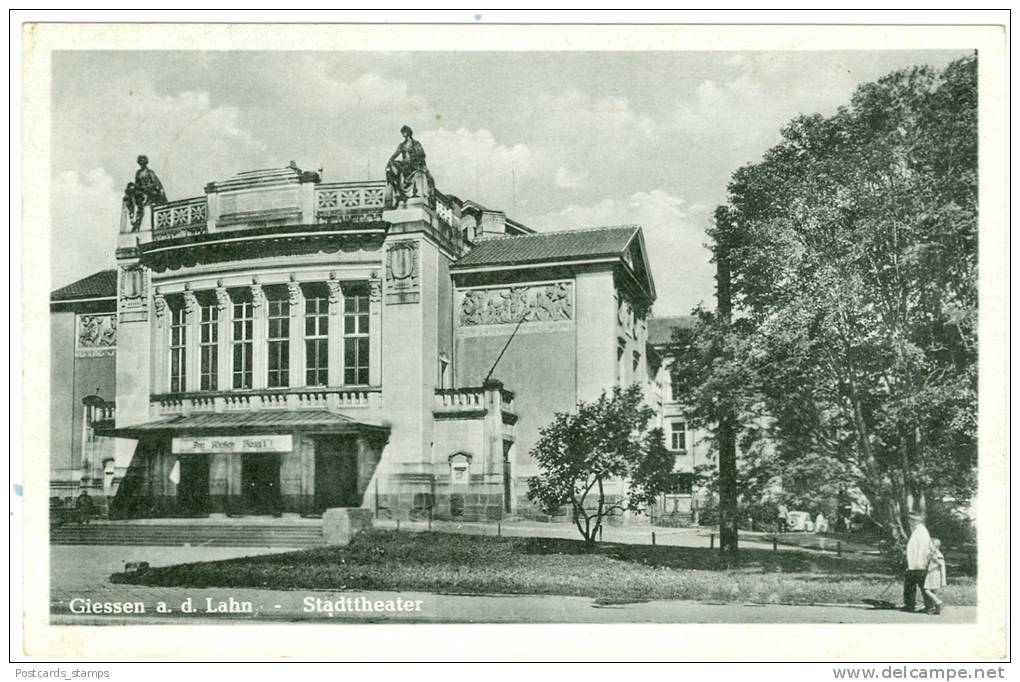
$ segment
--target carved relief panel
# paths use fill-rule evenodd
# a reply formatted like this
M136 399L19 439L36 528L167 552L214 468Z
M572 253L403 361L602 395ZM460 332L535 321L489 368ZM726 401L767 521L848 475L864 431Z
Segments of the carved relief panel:
M574 319L574 306L572 285L568 281L550 284L469 290L462 293L459 310L459 325L463 327L505 324L516 324L520 322L554 322Z
M75 353L77 357L96 357L111 356L115 354L117 331L117 315L110 313L105 314L82 314L77 316Z
M418 242L410 240L404 240L391 243L387 249L385 274L386 302L390 304L417 303L420 297L419 272L419 247Z
M147 321L148 306L147 297L147 272L145 268L139 265L120 267L118 275L118 306L120 313L121 321Z

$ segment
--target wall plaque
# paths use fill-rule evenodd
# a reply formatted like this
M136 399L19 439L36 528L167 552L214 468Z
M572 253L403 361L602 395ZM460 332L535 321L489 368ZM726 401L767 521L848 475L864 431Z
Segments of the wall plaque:
M268 435L193 437L194 438L178 437L172 439L172 453L179 454L213 453L222 452L251 453L263 452L268 453L289 452L293 451L293 436L288 434L274 434Z

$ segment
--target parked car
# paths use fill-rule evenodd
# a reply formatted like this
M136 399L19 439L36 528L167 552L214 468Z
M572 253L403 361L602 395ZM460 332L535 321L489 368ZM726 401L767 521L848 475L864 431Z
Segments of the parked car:
M809 513L802 511L790 511L787 516L789 530L793 532L812 532L814 529L814 524Z

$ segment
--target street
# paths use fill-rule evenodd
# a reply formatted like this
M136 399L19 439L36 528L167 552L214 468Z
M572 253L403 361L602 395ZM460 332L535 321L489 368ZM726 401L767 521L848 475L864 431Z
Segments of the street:
M51 609L52 623L109 625L196 622L249 622L451 623L905 623L957 623L974 622L976 607L950 607L940 617L872 609L864 605L778 605L705 603L690 601L652 601L636 603L604 604L585 597L534 595L470 595L364 591L332 592L309 590L292 591L227 588L168 588L111 584L107 577L129 561L146 561L155 566L269 553L280 550L242 548L51 546ZM138 605L132 613L95 613L119 605ZM186 603L194 612L181 611ZM418 608L403 608L409 601Z

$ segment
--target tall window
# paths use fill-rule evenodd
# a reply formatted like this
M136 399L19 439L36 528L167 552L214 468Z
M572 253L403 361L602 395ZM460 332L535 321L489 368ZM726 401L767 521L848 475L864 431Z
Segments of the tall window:
M267 383L268 387L286 387L289 383L289 318L290 308L288 299L269 299L268 304L268 372Z
M305 304L305 317L306 385L311 386L324 386L328 384L328 357L329 353L328 332L328 312L329 304L327 292L323 289L313 289L306 293Z
M369 384L369 333L368 295L360 292L352 292L344 296L344 385Z
M232 336L231 340L233 365L232 370L232 385L234 389L245 389L252 388L253 342L253 323L254 317L253 304L249 299L233 302L232 329Z
M200 359L200 390L217 390L218 386L217 380L218 368L218 332L219 310L216 304L202 305L200 309L199 341Z
M677 377L673 376L671 372L671 400L674 402L680 402L682 390L681 385Z
M186 343L187 315L184 306L171 309L170 342L170 392L186 392Z
M686 451L686 423L681 421L675 421L671 423L671 449L675 451Z

